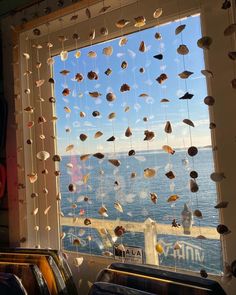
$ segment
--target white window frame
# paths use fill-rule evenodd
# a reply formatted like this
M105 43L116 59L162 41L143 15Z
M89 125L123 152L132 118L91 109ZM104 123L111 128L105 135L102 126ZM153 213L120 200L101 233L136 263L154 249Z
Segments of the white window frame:
M214 79L207 85L209 94L216 98L215 108L210 108L210 120L213 116L217 126L212 137L212 143L218 150L214 153L216 171L225 173L226 179L217 185L218 200L226 200L230 202L229 208L221 211L221 222L225 224L231 229L236 228L236 221L234 217L236 204L236 200L233 196L235 181L235 169L236 165L235 148L235 132L236 128L235 115L236 104L235 91L229 86L232 79L232 62L226 57L230 47L229 39L223 36L223 32L228 23L225 11L221 10L222 1L218 0L202 1L200 8L197 0L179 0L179 7L181 7L181 13L179 13L176 0L168 0L157 3L162 7L164 12L159 23L165 23L175 19L197 13L201 14L202 35L207 35L213 38L212 50L204 53L206 68L211 70L214 74ZM17 119L18 126L16 140L9 137L12 126L8 126L8 167L9 165L8 176L13 175L13 180L8 181L9 199L9 210L10 241L12 245L19 245L19 240L25 236L26 242L22 241L21 246L35 246L31 212L33 204L31 199L29 186L22 190L16 190L12 185L16 178L16 172L13 167L16 155L16 146L23 145L23 154L17 153L17 162L25 167L25 175L19 174L17 182L26 182L28 155L27 149L24 145L27 135L27 130L25 130L26 117L23 112L21 119ZM58 18L68 14L68 20L74 11L85 7L84 3L77 3L72 7L63 9L58 13L54 13L50 16L43 17L28 24L24 27L17 28L14 35L14 40L19 46L19 51L13 49L13 61L18 61L18 66L14 66L14 75L6 71L4 75L13 81L14 76L14 92L8 86L9 80L5 79L5 91L9 100L25 88L24 81L18 78L23 76L22 52L24 52L26 35L28 36L32 45L33 42L40 43L47 42L47 36L43 35L46 30L45 25L42 36L35 41L32 32L33 28L52 20L52 29L58 25ZM54 175L50 180L48 175L51 208L49 223L51 227L51 248L60 249L59 233L60 229L59 208L56 198L57 192L57 185ZM147 17L147 24L144 28L152 27L155 22L152 18L153 11L158 7L156 1L150 0L139 1L138 10L136 1L129 0L124 3L128 4L123 9L123 18L132 19L141 13ZM88 37L88 26L99 28L104 24L102 15L92 19L90 24L83 16L84 10L81 14L82 22L77 26L80 37L79 47L83 47L89 44ZM236 234L234 231L223 240L223 254L227 261L231 262L235 259L234 252L236 245ZM75 28L67 26L65 20L63 31L51 34L51 42L54 43L53 54L58 54L61 50L60 44L57 39L58 35L72 36ZM120 9L109 12L110 21L106 21L109 31L109 39L120 35L120 31L115 28L114 21L120 18ZM55 145L48 139L45 146L45 150L49 151L51 155L55 154ZM16 99L16 111L21 112L27 104L21 99ZM43 109L46 117L50 118L53 113L52 105L46 102L48 106ZM49 76L44 59L41 74L47 82ZM47 247L46 231L41 231L41 247ZM74 48L74 41L70 38L65 44L66 51ZM43 95L47 100L50 85L46 84L42 87ZM99 0L90 1L94 6L94 12L103 5ZM45 137L49 138L55 131L52 126L45 131ZM8 50L4 50L5 69L8 69L6 63L10 60ZM49 170L53 171L56 169L51 159L46 162ZM47 47L40 50L40 56L48 56ZM9 40L8 32L6 28L3 32L3 40ZM40 228L44 229L46 225L42 212ZM126 34L133 32L133 25L124 30ZM43 197L39 201L39 208L45 208ZM99 36L95 39L96 43L103 42L103 38ZM19 199L26 199L25 207L19 203ZM35 60L35 53L31 46L32 52L31 62ZM42 190L40 178L38 182L38 191ZM11 114L9 121L14 123L14 118ZM10 110L14 110L14 106L11 101ZM40 140L35 136L36 143ZM101 257L95 259L105 260ZM130 1L135 3L128 5ZM35 118L39 117L36 112Z

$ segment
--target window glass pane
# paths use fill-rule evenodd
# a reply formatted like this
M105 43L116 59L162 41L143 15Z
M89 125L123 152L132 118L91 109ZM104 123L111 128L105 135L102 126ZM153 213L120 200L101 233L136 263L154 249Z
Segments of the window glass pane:
M145 224L152 220L157 223L157 245L165 251L158 255L160 264L174 267L197 270L204 268L209 272L217 273L221 271L221 253L219 237L215 232L215 227L219 223L218 212L213 206L216 202L216 188L209 175L214 171L209 124L208 107L202 102L207 95L206 80L201 70L205 69L202 49L197 46L196 42L201 36L199 15L183 20L186 27L182 35L175 35L175 29L180 23L176 22L136 32L127 37L127 45L119 46L120 38L80 49L81 57L75 58L76 50L72 50L64 63L59 56L55 57L54 73L56 82L56 95L58 146L62 158L60 184L62 196L61 210L65 217L71 217L71 225L63 225L63 231L67 234L63 241L65 249L101 255L112 253L114 243L145 248ZM194 193L189 190L190 171L198 171L197 183L200 189ZM180 44L186 44L190 53L185 56L178 54L176 50ZM124 221L126 233L119 237L114 232L115 226L124 225ZM186 69L194 73L187 79L182 79L177 75ZM198 146L198 154L192 158L187 152L190 146ZM114 51L110 57L103 54L103 49L111 45ZM173 155L162 150L164 145L172 146L175 151ZM91 80L86 76L91 70L98 75L98 79ZM156 79L163 73L169 78L161 84ZM187 92L195 95L190 100L179 99ZM194 122L195 128L183 123L183 119L190 119ZM203 218L192 217L194 210L200 210ZM131 87L129 91L121 92L120 87L125 84ZM69 192L68 185L73 183L76 187L75 192ZM168 197L178 195L178 201L168 202ZM139 51L142 40L146 44L145 52ZM66 88L70 89L70 94L66 96L61 93ZM84 225L85 218L91 220L92 224L88 226ZM71 72L65 76L59 73L65 69ZM75 145L71 151L65 152L68 145ZM171 121L172 133L165 123ZM150 253L146 253L146 260L153 263L150 258ZM75 81L76 73L78 79L83 77L82 82ZM75 218L77 223L80 227L72 225ZM161 102L162 99L169 99L168 103ZM160 33L162 38L158 39L156 33ZM110 95L107 100L107 93L112 93L116 96ZM204 235L207 239L195 238ZM176 245L182 248L174 251Z

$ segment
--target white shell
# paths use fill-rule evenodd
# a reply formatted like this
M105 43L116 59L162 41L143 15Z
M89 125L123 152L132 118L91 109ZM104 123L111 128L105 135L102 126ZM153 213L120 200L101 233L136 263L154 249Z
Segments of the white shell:
M153 14L154 19L155 18L159 18L162 14L163 12L162 8L159 8L155 10Z
M109 56L111 56L113 52L113 47L112 46L108 46L108 47L103 48L103 54Z
M39 160L43 161L47 160L50 156L50 154L46 151L41 151L39 152L38 152L36 156Z
M77 267L78 267L82 264L84 259L82 258L84 257L76 257L78 258L74 258L73 264Z
M66 51L61 51L60 56L62 61L66 61L68 58L68 52Z

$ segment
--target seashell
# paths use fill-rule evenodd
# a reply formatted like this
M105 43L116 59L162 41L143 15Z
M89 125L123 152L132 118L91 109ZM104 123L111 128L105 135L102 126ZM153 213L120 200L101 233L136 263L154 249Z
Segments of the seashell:
M78 82L81 82L83 79L83 75L81 73L77 73L75 76L75 80Z
M144 141L148 141L152 140L155 136L155 133L153 131L145 130L144 132L145 138L144 136Z
M30 94L30 92L31 92L29 88L27 89L25 89L24 92L26 94Z
M94 51L89 51L88 53L88 57L93 58L97 57L97 53Z
M110 257L114 255L112 252L108 251L106 251L102 252L102 255L105 256Z
M169 134L172 133L172 127L170 121L167 121L165 126L164 131Z
M221 8L225 10L230 8L231 7L231 3L230 0L225 0L223 3Z
M64 75L65 76L69 74L71 72L65 69L61 71L60 70L60 74Z
M76 192L76 185L72 183L68 185L68 190L71 192Z
M166 173L165 176L170 179L174 179L175 177L174 173L172 172L174 171L170 171Z
M39 210L38 208L35 208L32 213L32 215L37 215L37 214Z
M235 61L236 59L236 51L232 51L228 53L228 57L231 59Z
M50 42L47 42L46 46L49 48L52 48L53 46L54 45Z
M126 69L128 67L128 63L125 61L124 60L121 64L121 68L124 69Z
M206 278L208 277L208 275L206 271L207 270L201 269L200 272L201 277Z
M236 78L235 78L231 80L231 85L233 89L236 89Z
M146 118L145 116L143 119L144 122L147 122L148 120L147 116Z
M184 71L177 75L182 79L186 79L193 74L193 72L185 70L186 71Z
M198 173L197 172L193 170L194 171L191 171L189 175L190 175L190 177L194 179L198 178Z
M104 13L112 6L104 6L100 9L99 13Z
M217 226L217 232L222 235L225 235L231 233L231 232L226 225L220 224Z
M49 83L54 84L55 82L53 78L51 76L48 80Z
M61 51L60 55L61 59L61 61L66 61L68 58L68 52L66 51Z
M162 39L161 33L157 32L155 34L155 39L160 40Z
M39 160L44 161L46 161L50 156L50 154L46 151L41 151L39 152L38 152L36 156Z
M54 171L54 173L55 176L60 176L61 174L62 173L58 170Z
M155 10L153 14L154 19L155 18L159 18L162 14L163 12L162 8L159 8Z
M196 239L203 239L201 240L206 239L208 239L206 237L202 235L198 235L197 237L196 235Z
M186 25L184 23L183 25L179 25L175 30L175 34L178 35L179 34L185 29Z
M154 55L153 57L159 60L162 60L163 58L163 54L156 54L158 55Z
M126 231L124 227L122 226L117 226L114 230L115 235L118 237L122 236Z
M139 28L145 25L146 24L146 20L144 16L139 16L135 18L134 17L135 22L134 26Z
M89 38L91 41L95 39L96 32L94 28L90 33L89 36Z
M103 54L107 56L111 56L113 52L113 47L112 46L108 46L108 47L103 48Z
M121 29L128 25L130 22L131 21L124 19L122 19L120 20L115 23L116 27Z
M110 92L106 95L106 97L107 101L111 102L115 100L116 99L116 95L114 93Z
M104 72L108 77L112 72L113 71L109 68L106 68L108 69Z
M27 69L24 73L24 75L31 75L32 73L32 71L28 70Z
M138 96L140 97L149 97L149 95L145 93L143 93Z
M73 245L76 246L80 246L81 244L80 240L77 238L76 237L73 241Z
M100 131L98 131L94 134L94 138L96 138L96 139L102 136L104 134Z
M27 139L26 143L30 145L31 144L33 143L33 140L31 139Z
M82 257L78 257L80 258L74 258L73 263L73 265L76 267L80 267L78 266L82 265L84 258Z
M193 99L191 98L195 95L188 93L190 92L186 92L183 96L178 99Z
M234 24L230 24L224 31L224 36L229 36L235 33L236 33L236 23L232 23Z
M201 38L197 41L198 48L199 47L203 49L210 49L210 47L212 43L212 38L207 36L205 36Z
M215 172L210 175L211 180L213 180L215 182L219 182L226 178L224 174L225 173L219 172Z
M156 170L152 168L147 168L145 169L144 170L144 177L147 178L151 178L155 176L156 174Z
M115 141L116 140L115 136L112 136L108 138L107 141Z
M162 148L164 151L173 155L175 152L169 145L163 145Z
M86 113L82 111L80 113L80 117L82 118L86 117Z
M74 167L72 163L67 163L66 166L67 168L71 168L72 169Z
M98 76L96 72L92 71L90 71L90 73L89 71L87 75L88 79L93 80L97 80L98 78Z
M120 47L126 45L128 41L129 40L125 37L121 37L119 41L119 45Z
M150 192L150 197L152 202L155 204L157 203L157 200L158 198L156 193L152 192L151 194Z
M50 97L49 100L50 103L55 103L56 101L57 100L53 97Z
M85 13L88 18L91 18L91 13L89 9L90 8L86 8Z
M61 161L61 157L58 155L54 155L52 158L53 161L56 162L60 162Z
M42 65L42 63L41 62L37 62L35 66L37 69L40 69Z
M195 209L197 210L194 210L193 215L198 218L202 218L203 217L202 213L199 209Z
M209 130L210 128L211 130L216 128L216 124L212 122L210 122L209 126Z
M124 112L128 112L130 109L129 105L128 107L127 105L124 110Z
M47 64L50 66L52 66L55 62L53 58L51 57L47 59Z
M47 215L51 207L52 206L48 206L44 211L44 214Z
M64 109L66 113L71 113L71 109L69 107L65 106Z
M215 99L211 96L206 96L204 100L204 103L209 106L213 106L215 102Z
M30 55L27 53L23 53L23 57L28 60L30 59Z
M213 207L217 209L227 208L229 202L227 201L222 201L215 206Z
M64 42L68 40L66 36L60 35L62 36L58 36L58 40L61 42Z
M120 88L120 91L123 92L130 91L130 86L128 84L124 83Z
M34 125L34 121L29 121L28 123L27 121L27 126L28 128L32 128Z
M135 178L136 177L136 173L134 172L132 172L130 176L131 178Z
M80 134L80 136L79 136L81 141L85 141L87 139L87 135L85 134Z
M108 115L108 119L112 119L111 120L115 118L116 117L116 113L113 112Z
M63 96L68 96L70 93L70 89L66 88L62 91Z
M41 173L45 175L47 175L49 173L47 169L44 169L44 171L43 169ZM47 193L48 192L46 188L44 188L43 191L45 193Z
M43 140L46 138L44 134L40 134L39 137L42 141Z
M89 159L90 154L83 154L85 155L81 155L80 158L81 161L85 161Z
M145 70L142 66L139 70L140 73L144 73L145 71Z
M164 249L162 245L163 244L157 243L155 247L156 250L158 254L162 254L164 251Z
M213 78L213 73L209 70L201 70L201 72L205 77L209 78Z
M183 247L182 246L178 241L176 242L175 243L173 247L174 250L179 250Z
M31 198L35 198L39 196L39 194L38 193L34 193L34 191L31 195Z
M104 217L108 217L107 211L108 211L106 207L105 206L101 206L98 211L98 213Z
M189 156L193 157L193 156L197 155L198 151L197 147L193 146L192 146L188 148L188 152Z
M112 164L117 167L119 167L121 163L120 162L119 160L115 159L109 159L108 161Z
M103 159L104 158L104 154L98 152L98 153L93 154L93 156L99 159Z
M89 92L89 95L94 98L96 98L102 95L102 94L96 91L94 92Z
M77 41L78 40L80 39L79 35L77 33L73 33L72 38L72 39Z
M32 183L32 184L36 182L38 178L38 177L37 173L32 173L27 175L29 178L30 183Z
M163 98L165 99L161 99L161 101L159 102L164 103L170 102L169 99Z
M30 106L29 106L25 108L24 111L32 114L34 110L34 108Z
M145 52L146 50L146 46L144 42L145 41L141 41L139 48L140 53L141 52Z
M74 147L74 145L72 144L68 145L66 148L66 152L71 151Z
M33 31L33 33L36 37L37 36L41 35L41 31L37 28L36 27Z
M130 127L128 127L125 132L125 136L128 137L132 136L132 133Z
M135 154L135 150L131 149L130 151L129 149L128 156L134 156Z
M156 81L160 84L164 83L166 79L167 81L168 77L165 73L163 73L158 77L157 76Z
M167 202L174 202L178 200L179 198L179 196L177 195L171 195L167 200Z
M41 124L46 123L46 118L44 116L40 116L38 119L38 123Z
M74 56L76 57L74 58L79 58L81 55L81 51L78 50L76 51Z
M189 50L187 46L183 44L179 45L179 47L177 48L177 52L181 55L187 55L189 52Z
M106 36L108 35L108 31L107 27L102 27L100 30L101 35Z
M189 119L184 119L183 122L184 123L192 127L195 127L194 123Z

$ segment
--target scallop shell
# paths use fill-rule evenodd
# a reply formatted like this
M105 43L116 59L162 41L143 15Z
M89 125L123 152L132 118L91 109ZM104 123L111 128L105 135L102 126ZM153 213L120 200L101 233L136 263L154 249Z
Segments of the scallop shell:
M97 53L94 51L89 51L88 53L88 57L92 58L96 58L97 57Z
M191 74L192 76L193 72L185 70L186 71L184 71L177 75L182 79L187 79Z
M96 98L102 95L102 94L96 91L94 92L89 92L89 95L94 98Z
M194 193L196 193L199 189L198 185L196 181L192 179L190 179L190 191Z
M183 44L179 45L179 47L177 48L177 52L181 55L187 55L189 52L189 50L187 46Z
M167 200L167 202L174 202L178 200L179 198L179 196L177 195L171 195Z
M100 30L101 35L106 36L107 36L109 32L108 31L107 27L102 27Z
M156 174L156 170L152 168L147 168L145 169L144 170L144 177L147 178L151 178L155 176Z
M129 127L128 127L125 132L125 136L128 137L132 136L131 128Z
M203 49L210 49L210 47L212 43L212 38L207 36L205 36L201 38L197 41L198 48L199 47Z
M87 135L85 134L80 134L80 136L79 136L81 141L85 141L87 139Z
M211 96L206 96L204 100L204 103L209 106L213 106L215 102L215 99Z
M60 55L61 59L61 61L66 61L68 58L68 52L66 51L61 51Z
M104 217L108 217L107 211L108 211L106 207L105 206L101 206L98 211L99 214Z
M89 38L91 41L95 39L95 35L96 35L95 29L94 29L90 32L89 37Z
M112 46L108 46L108 47L103 48L103 54L107 56L111 56L113 52L113 47Z
M215 172L210 175L211 180L213 180L215 182L219 182L226 178L223 172Z
M123 208L121 204L117 201L118 202L114 202L114 208L121 213L123 213Z
M159 18L162 14L163 12L162 8L159 8L155 10L153 14L154 19L155 18Z
M192 127L195 127L194 123L189 119L184 119L183 122L184 123Z
M81 155L80 158L81 161L85 161L89 159L90 154L83 154L85 155Z
M139 48L140 53L141 52L145 52L146 50L146 46L144 42L145 41L141 41Z
M172 127L170 121L167 121L165 126L164 131L169 134L172 133Z
M116 95L114 93L110 92L108 93L107 93L106 97L107 101L111 102L115 100L116 99Z
M119 160L115 159L109 159L108 161L113 165L117 167L119 167L121 163L120 162Z
M201 70L201 72L204 76L209 78L213 78L213 73L209 70Z
M156 250L158 254L162 254L164 251L164 249L162 245L163 244L157 243L155 247Z
M128 41L129 40L125 37L121 37L119 41L119 45L120 47L126 45Z
M202 213L199 209L195 209L197 210L194 210L193 215L198 218L202 218L203 217Z
M94 134L94 138L98 138L102 136L104 134L100 131L98 131Z
M139 28L145 25L146 24L146 20L144 16L139 16L135 18L134 17L135 22L134 26Z
M175 34L178 35L179 34L185 29L186 25L184 23L183 25L179 25L175 30Z
M115 23L116 27L121 29L128 25L130 22L131 21L124 19L122 19L120 20Z
M224 31L224 36L229 36L235 33L236 33L236 23L232 23L234 24L230 24Z
M36 156L39 160L44 161L46 161L50 156L50 154L46 151L41 151L39 152L38 152Z
M108 115L108 119L112 120L113 119L116 117L116 113L114 112L113 112Z
M66 152L71 151L74 147L74 145L72 144L68 145L66 148Z

